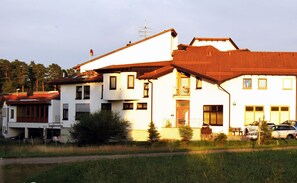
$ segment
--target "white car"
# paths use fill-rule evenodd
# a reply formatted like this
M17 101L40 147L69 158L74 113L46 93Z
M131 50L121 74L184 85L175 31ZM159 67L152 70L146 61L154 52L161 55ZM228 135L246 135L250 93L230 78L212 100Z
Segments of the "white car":
M251 124L249 124L246 126L245 127L244 133L247 135L251 132L256 131L258 131L258 126L259 122L257 121L252 122Z
M276 125L271 128L272 132L271 131L272 138L296 138L297 133L297 129L293 126L287 125Z
M252 132L256 131L257 132L259 127L259 123L258 121L254 121L254 122L246 126L245 125L245 129L244 131L247 136L250 132ZM269 129L270 129L274 126L276 125L272 122L268 121L266 121L266 125L267 124Z
M246 138L250 140L257 140L258 138L258 131L251 131L246 134Z

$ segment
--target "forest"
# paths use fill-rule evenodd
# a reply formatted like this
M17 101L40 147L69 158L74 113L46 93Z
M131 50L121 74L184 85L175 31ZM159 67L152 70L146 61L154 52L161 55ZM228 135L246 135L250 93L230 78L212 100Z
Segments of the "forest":
M73 74L75 71L72 69L63 70L58 64L53 63L46 67L42 64L39 64L32 61L28 64L26 62L17 60L11 61L4 59L0 59L0 94L6 94L16 92L26 92L43 91L47 91L56 90L55 86L50 85L48 84L51 80L60 78L63 76L63 72L70 73L68 74Z

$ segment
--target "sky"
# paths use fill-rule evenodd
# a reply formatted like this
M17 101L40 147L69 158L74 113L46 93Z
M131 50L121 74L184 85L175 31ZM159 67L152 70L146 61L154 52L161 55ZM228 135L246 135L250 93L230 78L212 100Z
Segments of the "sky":
M171 28L175 29L178 34L179 44L189 44L194 37L201 37L232 38L239 48L247 48L253 51L292 51L297 52L297 0L291 0L175 0L0 0L0 59L6 59L12 62L16 59L29 63L33 61L47 66L53 63L57 64L64 69L68 69L88 60L90 48L94 51L94 56L99 56L124 46L130 41L135 42L144 38L140 31L144 26L148 27L148 35L152 35Z

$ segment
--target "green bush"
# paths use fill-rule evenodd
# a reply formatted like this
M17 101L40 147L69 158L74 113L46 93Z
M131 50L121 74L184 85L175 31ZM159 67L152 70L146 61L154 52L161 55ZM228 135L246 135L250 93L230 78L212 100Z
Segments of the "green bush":
M187 142L191 140L193 136L193 129L189 126L185 125L179 128L179 133L182 139L182 141L186 141Z
M271 135L271 131L270 131L266 121L262 121L260 137L260 144L264 144L266 145L271 143L271 139L272 139Z
M149 125L148 132L149 133L148 140L149 143L153 143L159 141L160 137L160 135L155 126L153 122L151 121Z
M75 123L70 132L71 136L77 141L79 145L102 144L103 144L111 140L116 141L122 141L128 139L128 129L130 125L129 121L121 118L118 113L115 113L111 111L106 111L102 110L91 114L82 116L79 122Z
M227 140L227 135L223 133L219 133L215 138L215 140L214 138L215 142L222 144L224 144Z

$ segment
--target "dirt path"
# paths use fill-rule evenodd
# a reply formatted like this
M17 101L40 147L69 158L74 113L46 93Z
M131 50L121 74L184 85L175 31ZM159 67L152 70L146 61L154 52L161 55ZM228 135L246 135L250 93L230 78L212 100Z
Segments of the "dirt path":
M0 159L0 166L4 165L17 164L54 164L76 162L87 161L105 159L118 159L122 158L141 157L157 157L159 156L178 155L203 154L216 153L228 152L232 153L237 152L251 152L255 151L274 150L280 150L297 149L297 146L292 146L288 147L280 147L268 148L256 149L252 148L230 149L219 149L205 150L186 152L175 152L161 153L139 154L131 154L109 155L98 155L80 156L76 156L54 157L47 157L25 158L14 158Z

